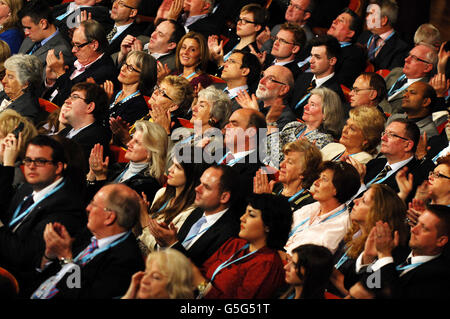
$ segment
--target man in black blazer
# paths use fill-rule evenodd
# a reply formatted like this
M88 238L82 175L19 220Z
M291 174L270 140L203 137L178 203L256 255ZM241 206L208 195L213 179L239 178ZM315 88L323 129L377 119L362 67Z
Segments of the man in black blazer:
M43 270L42 274L37 274L39 281L32 295L32 299L110 299L123 296L127 290L133 274L144 269L144 261L134 236L131 230L139 218L141 200L136 192L124 184L112 184L103 187L95 196L86 209L88 213L88 221L84 232L76 237L72 245L73 238L67 232L64 226L54 222L46 226L44 236L46 245L45 252L40 266ZM52 283L47 291L39 283L49 283L46 279L55 274L60 275L62 280Z
M315 38L310 41L311 50L310 61L307 63L310 63L311 73L308 72L300 74L295 82L292 97L291 95L290 105L299 119L302 117L304 107L308 102L310 95L310 91L314 88L324 86L338 93L343 102L345 98L335 73L335 68L338 61L340 59L341 49L340 45L337 39L329 35L323 35Z
M42 135L38 135L30 141L27 147L24 159L24 174L26 181L17 190L13 188L12 183L14 172L14 167L2 166L1 175L0 209L1 215L1 220L4 226L0 228L0 265L9 270L16 276L21 286L27 284L35 267L39 262L44 252L45 244L43 237L44 229L48 223L57 222L63 225L72 236L80 231L85 222L85 215L83 205L83 197L80 189L76 188L70 176L66 176L66 169L67 161L63 146L53 138Z
M97 85L103 84L106 80L110 80L117 85L117 71L110 56L106 53L108 49L108 42L106 38L106 34L101 24L94 20L88 20L83 22L75 31L73 37L73 50L74 54L77 59L73 65L66 66L66 62L60 57L56 56L54 52L50 51L47 57L47 66L56 76L55 81L47 77L45 84L47 88L52 88L58 92L52 102L61 106L66 98L70 95L71 89L74 84L87 81L91 77Z
M60 116L66 126L59 134L59 135L70 139L77 143L83 148L86 167L89 167L89 159L91 151L95 144L101 144L106 152L109 146L109 142L111 138L111 132L102 125L107 109L108 98L104 89L94 83L82 82L76 84L72 87L72 91L70 95L66 100L62 107Z
M366 19L367 30L362 33L358 39L358 42L367 48L368 59L373 64L375 71L382 69L386 69L391 70L397 67L401 67L410 47L406 42L401 39L398 33L394 30L393 26L396 22L398 14L398 6L395 2L388 0L382 0L368 7L368 15Z
M110 13L110 17L114 22L112 29L107 29L107 37L109 44L109 48L108 53L111 54L120 51L121 44L124 38L128 35L136 37L141 34L143 30L136 22L136 17L138 13L138 8L141 1L139 0L123 0L113 2L112 8Z
M158 224L155 220L150 220L150 230L155 237L159 246L164 247L170 247L179 250L192 260L191 261L199 267L226 241L230 238L238 235L240 212L233 209L233 204L237 201L236 181L235 179L236 173L231 167L224 165L215 165L205 170L200 179L200 184L195 188L196 193L195 204L197 207L187 218L180 229L178 230L172 225Z
M339 42L341 46L341 56L336 66L336 74L340 83L344 85L348 88L351 88L351 86L357 77L365 70L367 57L363 47L359 44L354 44L362 29L362 20L355 12L350 9L346 8L333 22L327 32L327 34L335 37Z
M406 202L410 201L414 195L418 186L428 177L428 172L434 168L434 164L429 160L420 161L415 158L415 153L420 136L420 131L415 123L406 119L396 119L388 125L382 135L380 153L385 157L375 158L368 162L364 170L362 164L358 163L355 159L350 159L351 163L354 164L362 176L363 184L358 195L372 184L378 183L382 183L387 185L397 192L399 188L395 178L396 173L402 168L407 167L407 174L412 174L413 178L413 188L410 193L408 200Z
M349 290L351 296L355 298L366 297L404 299L450 299L450 292L448 288L450 281L450 266L448 258L443 251L448 248L448 241L450 233L450 210L447 206L439 205L429 205L419 217L416 225L411 230L409 245L411 251L405 262L396 266L392 257L392 250L397 244L398 237L392 235L392 231L387 223L378 222L367 239L373 242L376 248L375 256L365 250L356 262L356 270L362 276L359 282ZM372 278L378 277L378 281Z

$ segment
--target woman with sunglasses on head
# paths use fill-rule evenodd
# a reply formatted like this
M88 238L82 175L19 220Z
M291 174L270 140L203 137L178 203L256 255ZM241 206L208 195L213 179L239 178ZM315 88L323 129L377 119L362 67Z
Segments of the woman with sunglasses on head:
M181 126L181 120L187 118L189 109L194 98L194 93L189 81L181 77L174 75L167 75L154 90L148 101L148 107L147 114L140 119L160 124L166 131L167 135L171 135L172 131ZM120 117L114 118L110 118L110 125L113 135L115 145L125 145L129 142L134 131L134 126L127 123Z
M224 64L235 49L242 50L246 52L251 52L253 48L255 52L259 52L256 40L257 36L261 30L263 30L266 24L267 12L265 8L256 3L252 3L241 8L236 24L236 34L233 34L231 39L224 45L222 40L219 43L219 37L215 35L208 37L208 45L211 60L214 61L218 68L217 76L219 76Z
M144 116L148 113L148 106L144 96L150 95L156 83L156 61L152 56L142 51L130 51L127 55L122 65L117 79L121 86L119 89L115 89L112 81L107 80L104 84L104 88L110 99L109 114L108 118L116 118L119 116L124 121L132 125L136 121ZM104 124L109 127L109 122Z

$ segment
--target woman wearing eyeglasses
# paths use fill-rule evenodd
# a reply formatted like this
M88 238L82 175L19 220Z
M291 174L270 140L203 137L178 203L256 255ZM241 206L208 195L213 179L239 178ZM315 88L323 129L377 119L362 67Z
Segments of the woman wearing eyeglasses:
M267 15L266 9L257 4L248 4L241 9L236 26L236 33L224 46L223 41L219 41L219 37L215 35L208 37L208 46L211 60L214 61L220 71L215 75L220 76L221 70L225 62L229 57L234 49L238 49L247 52L251 52L251 47L257 52L259 52L256 39L260 31L264 29L266 23Z
M131 125L136 121L144 116L148 113L148 106L143 96L149 96L156 83L156 61L152 56L142 51L129 51L121 68L117 79L122 86L118 89L114 89L113 83L109 80L104 83L104 88L110 98L109 114L108 118L116 118L119 116L124 121ZM108 126L109 122L104 124Z

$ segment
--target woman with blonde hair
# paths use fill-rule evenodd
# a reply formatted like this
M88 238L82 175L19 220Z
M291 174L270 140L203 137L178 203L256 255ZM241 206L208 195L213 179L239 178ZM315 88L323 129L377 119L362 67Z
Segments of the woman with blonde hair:
M354 270L356 260L364 248L366 240L371 230L376 224L377 221L387 222L393 231L397 231L399 236L399 245L394 251L394 259L398 258L401 259L404 253L408 254L407 240L408 242L408 229L405 223L406 211L406 205L389 186L382 184L373 184L362 196L354 200L354 204L350 216L352 224L344 238L341 242L335 256L335 269L331 278L333 292L339 295L344 296L348 294L348 289L355 284L358 278Z
M146 262L146 270L138 272L132 276L130 285L128 291L121 299L193 299L194 295L193 274L192 268L190 260L179 251L170 248L165 250L155 251L148 255Z
M87 174L88 192L88 200L90 200L101 187L108 183L123 183L133 189L139 194L143 192L146 196L149 202L153 201L155 194L162 186L165 182L165 178L164 174L166 161L168 143L167 138L167 134L163 128L158 124L147 121L140 120L135 123L135 132L132 138L127 144L127 150L124 157L130 162L126 163L115 163L108 169L109 160L109 156L103 157L103 148L100 144L96 144L92 149L89 160L89 173Z
M381 134L384 130L385 120L383 116L376 108L367 106L363 106L350 109L349 117L343 129L338 143L330 143L321 149L324 160L333 160L331 161L344 160L350 156L364 164L371 160L377 152L377 147L381 140Z
M6 42L9 46L12 54L18 53L20 47L23 40L23 33L21 27L20 21L18 15L19 10L23 7L23 0L2 0L0 3L0 8L3 8L0 11L0 39Z

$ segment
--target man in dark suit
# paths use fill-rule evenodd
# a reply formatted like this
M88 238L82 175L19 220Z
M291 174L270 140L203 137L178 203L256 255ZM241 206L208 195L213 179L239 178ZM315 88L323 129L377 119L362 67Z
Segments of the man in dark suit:
M341 56L336 66L336 73L339 82L349 89L357 77L365 70L366 64L366 54L362 46L354 43L362 29L362 19L354 12L347 7L333 22L327 32L327 34L335 37L339 42L341 46Z
M398 243L397 236L392 237L392 231L387 223L379 222L373 229L367 240L372 241L376 248L376 252L374 256L366 249L358 259L356 269L362 276L359 282L349 290L350 295L355 298L367 297L405 299L450 299L450 292L448 288L450 281L450 271L448 258L443 251L448 248L448 241L450 233L450 210L447 206L439 205L429 205L419 217L416 225L411 230L409 245L411 251L405 262L396 266L392 257L392 250ZM378 282L371 279L375 276L379 278ZM370 264L370 271L367 269Z
M11 271L17 278L21 286L27 284L31 273L39 262L43 254L45 246L43 235L45 227L48 223L57 222L65 226L68 231L72 236L80 230L86 221L82 206L83 200L80 189L76 189L72 180L66 174L67 161L63 146L51 137L39 135L30 141L26 149L24 160L24 174L26 182L16 190L12 187L12 176L10 181L6 180L9 173L14 173L14 166L2 167L1 199L0 204L1 220L4 226L0 228L0 241L2 248L0 252L0 265Z
M396 119L388 125L382 135L380 152L385 158L375 158L368 162L364 170L362 165L353 159L349 160L353 163L360 173L363 181L359 194L372 184L378 183L382 183L387 185L397 192L399 191L395 176L398 171L404 167L407 167L408 171L413 177L413 188L410 194L408 202L412 199L418 186L428 177L428 172L435 167L431 160L420 161L415 158L415 153L420 136L420 131L415 123L406 119Z
M101 24L94 20L88 20L83 22L75 31L73 37L73 47L72 51L77 59L74 64L68 66L61 56L57 57L51 50L47 57L47 63L48 67L56 76L55 81L47 77L45 85L49 89L58 90L53 102L58 105L62 105L64 101L69 95L74 84L87 81L91 77L97 85L103 84L106 80L110 80L117 84L117 71L110 56L106 54L108 47L108 42L106 38L106 34Z
M297 115L297 118L301 118L303 114L303 108L307 103L310 96L310 91L314 88L324 86L338 93L343 102L345 98L335 73L335 68L341 53L341 48L337 39L329 35L323 35L315 38L310 41L311 51L310 64L311 72L301 73L295 82L290 104L291 107Z
M114 22L110 17L109 8L98 3L98 0L76 0L55 6L52 8L53 16L56 22L56 24L68 42L72 37L71 32L77 27L83 13L88 19L89 17L99 22L105 30L111 30Z
M225 81L225 83L217 83L211 84L215 87L222 90L227 93L232 103L232 112L242 107L235 99L240 91L247 91L250 95L254 93L260 77L261 67L259 60L254 54L240 50L233 50L233 52L224 63L223 69L221 75L221 79Z
M358 39L358 42L367 48L368 59L373 65L376 71L380 69L386 69L391 70L397 67L401 67L410 47L407 43L403 41L399 35L393 28L397 20L398 11L398 7L395 2L388 0L379 0L368 6L368 14L366 20L367 30L362 33Z
M193 263L199 267L227 240L232 237L238 235L239 229L239 222L240 212L233 209L232 205L237 200L236 181L235 179L236 173L231 167L224 165L216 165L205 170L200 179L200 184L195 188L196 193L195 204L197 207L187 218L180 229L178 230L172 225L159 224L154 220L150 220L150 230L155 237L159 246L164 247L170 247L180 251L190 258Z
M280 29L274 38L275 40L273 44L272 49L265 62L265 69L271 65L280 65L288 68L291 72L295 80L302 71L298 65L297 57L301 51L305 49L306 39L305 33L299 25L287 22L281 25Z
M26 36L19 50L19 53L27 54L31 54L39 58L45 70L47 54L52 48L59 57L60 51L69 66L75 59L71 51L71 46L64 38L55 25L50 7L43 1L32 1L27 3L18 13L20 19Z
M218 34L222 26L218 25L216 20L211 18L211 13L213 9L214 1L212 0L188 0L184 1L184 5L183 9L185 13L185 18L183 24L187 32L193 31L198 32L204 35L206 39L211 35Z
M102 125L107 108L108 98L105 91L97 84L85 82L75 84L72 88L72 92L66 100L61 109L61 116L67 126L58 134L72 140L79 144L83 149L87 167L89 167L89 161L90 153L94 145L98 143L102 145L104 150L108 150L109 143L111 136L111 132Z
M41 280L42 285L32 293L32 299L111 299L124 295L128 287L133 274L144 269L144 262L134 236L131 230L139 218L141 200L136 192L124 184L113 184L105 186L99 190L86 209L88 213L88 220L85 231L76 238L72 245L73 239L67 232L64 226L54 223L47 225L44 234L46 244L44 256L41 265L43 272L38 278L45 279L55 274L62 279L50 284L50 280Z
M107 30L107 37L109 44L109 48L108 53L111 54L120 51L120 47L122 42L124 38L128 35L136 37L142 33L142 29L136 22L136 17L138 13L138 8L141 0L121 0L119 1L114 1L112 7L110 14L110 17L114 22L113 28L111 30Z

